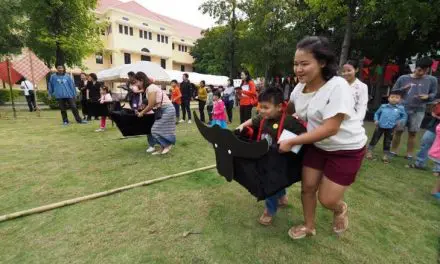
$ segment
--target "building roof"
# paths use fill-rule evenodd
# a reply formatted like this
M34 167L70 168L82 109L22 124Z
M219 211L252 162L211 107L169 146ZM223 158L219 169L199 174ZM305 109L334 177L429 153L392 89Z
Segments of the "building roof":
M188 37L192 38L197 39L202 37L201 33L203 29L189 24L151 11L141 5L135 1L130 1L125 3L118 0L99 0L98 3L97 11L101 12L105 12L108 8L115 8L123 10L130 13L144 17L163 23L170 25L174 30L177 33L182 37Z

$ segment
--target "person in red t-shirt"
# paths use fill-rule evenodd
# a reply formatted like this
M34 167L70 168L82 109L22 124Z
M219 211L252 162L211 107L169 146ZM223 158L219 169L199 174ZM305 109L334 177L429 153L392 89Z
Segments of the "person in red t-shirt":
M171 100L176 111L176 123L178 123L178 121L180 118L180 106L182 102L182 96L177 80L172 80L171 83Z
M258 103L255 83L252 80L248 71L242 71L241 75L242 81L241 87L237 92L240 103L240 122L243 123L248 120L252 117L252 110L254 106Z

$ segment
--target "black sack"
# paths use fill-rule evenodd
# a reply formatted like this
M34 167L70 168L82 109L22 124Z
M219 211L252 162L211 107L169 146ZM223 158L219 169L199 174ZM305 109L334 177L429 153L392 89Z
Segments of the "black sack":
M144 115L143 117L139 118L133 110L129 109L123 109L120 111L115 111L111 113L111 118L115 123L118 128L121 132L123 136L127 137L128 136L134 136L151 134L151 129L153 125L155 120L154 115L150 114Z

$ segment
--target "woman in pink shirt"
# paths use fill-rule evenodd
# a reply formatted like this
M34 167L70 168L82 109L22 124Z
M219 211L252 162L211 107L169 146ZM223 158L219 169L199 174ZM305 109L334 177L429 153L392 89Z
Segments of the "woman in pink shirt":
M222 99L221 101L221 95L219 91L215 91L213 94L213 100L214 104L213 108L212 117L213 119L211 123L212 126L217 125L224 129L227 129L226 117L225 110L225 105L223 101Z
M435 187L432 192L432 193L436 198L440 199L440 177L439 179L440 173L440 126L439 124L436 128L436 137L434 142L429 152L429 156L431 160L435 163L435 166L433 170L434 171L434 175L438 177L437 183Z

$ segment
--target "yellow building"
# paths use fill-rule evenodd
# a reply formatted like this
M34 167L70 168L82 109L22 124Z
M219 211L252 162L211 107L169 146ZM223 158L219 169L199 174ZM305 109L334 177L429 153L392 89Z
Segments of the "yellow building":
M97 16L100 21L107 21L109 25L106 31L102 33L102 38L104 45L104 52L95 54L85 60L84 64L87 68L87 73L95 72L124 64L134 63L140 61L151 61L160 65L167 70L174 70L190 72L194 70L193 65L193 59L190 53L195 41L200 38L202 29L171 18L160 15L151 11L134 1L124 3L117 0L98 0L98 7L95 11Z

